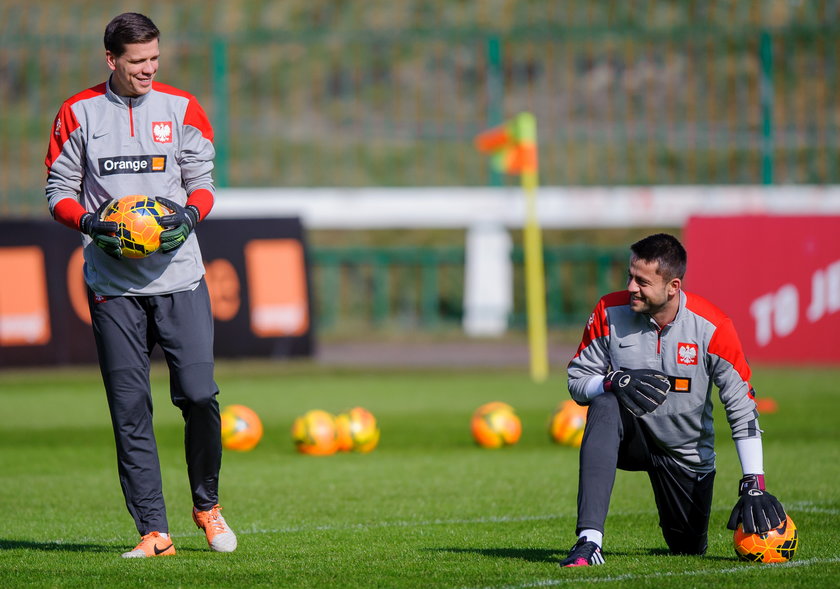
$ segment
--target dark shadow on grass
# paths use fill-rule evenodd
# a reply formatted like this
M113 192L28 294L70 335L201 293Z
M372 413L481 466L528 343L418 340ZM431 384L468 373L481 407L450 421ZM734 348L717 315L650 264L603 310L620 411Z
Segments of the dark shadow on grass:
M442 548L426 549L441 552L477 554L490 557L499 558L517 559L532 562L539 562L558 563L566 557L566 552L555 549L527 548ZM610 556L636 556L643 555L676 558L695 558L705 560L735 561L737 558L718 555L705 555L701 556L691 555L676 555L663 548L653 548L645 550L621 551L608 551L603 554L608 560Z
M122 546L94 544L69 543L54 541L56 542L40 542L20 540L10 540L0 539L0 550L13 550L17 549L50 552L56 551L67 552L82 552L119 554L131 548ZM206 552L207 548L176 547L178 553L201 552Z
M452 548L442 548L426 549L441 552L460 553L479 554L487 557L517 559L533 562L558 562L566 556L556 549L522 548Z
M112 552L116 550L114 546L110 546L95 544L87 544L56 542L41 542L18 540L10 540L0 539L0 550L7 550L22 549L27 550L50 551L83 552Z
M712 555L708 554L702 555L677 555L664 548L654 548L644 551L651 556L664 556L676 558L696 558L704 560L738 561L735 556Z

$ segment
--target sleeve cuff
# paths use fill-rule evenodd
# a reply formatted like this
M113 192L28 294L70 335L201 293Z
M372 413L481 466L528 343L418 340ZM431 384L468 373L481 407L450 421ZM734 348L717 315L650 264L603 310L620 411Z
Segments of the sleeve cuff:
M55 219L66 226L76 230L80 230L80 221L83 215L87 212L81 204L76 200L72 198L64 198L55 204L52 213Z
M198 210L199 216L199 221L203 220L213 208L215 198L213 193L211 190L204 188L200 188L193 191L188 197L186 204L193 206Z
M599 375L595 375L586 377L586 381L581 389L582 397L584 398L575 398L575 400L584 403L588 403L593 398L604 393L604 377Z
M763 463L763 452L762 439L759 437L743 438L734 440L739 459L741 464L742 472L744 475L753 474L764 474Z

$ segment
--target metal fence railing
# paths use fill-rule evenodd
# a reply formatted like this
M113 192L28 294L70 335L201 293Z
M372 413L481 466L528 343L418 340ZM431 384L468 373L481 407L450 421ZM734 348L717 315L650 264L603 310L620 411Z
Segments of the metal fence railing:
M636 0L460 2L449 0L330 2L317 0L204 2L188 1L150 5L149 13L163 31L160 79L194 93L206 107L217 131L217 181L220 186L438 186L503 184L471 146L475 133L521 110L533 111L538 119L542 183L549 185L830 183L840 182L840 0L793 2L778 0ZM6 0L0 8L0 216L43 216L44 157L51 122L62 100L107 77L100 34L110 17L130 4L104 1Z
M311 248L310 255L315 312L320 332L332 332L338 329L364 333L369 330L425 330L460 328L463 315L465 253L463 248ZM623 288L629 252L626 247L556 246L545 248L547 321L550 327L582 326L600 295ZM515 247L511 256L513 267L513 307L508 324L517 330L526 326L524 271L524 257L521 247Z

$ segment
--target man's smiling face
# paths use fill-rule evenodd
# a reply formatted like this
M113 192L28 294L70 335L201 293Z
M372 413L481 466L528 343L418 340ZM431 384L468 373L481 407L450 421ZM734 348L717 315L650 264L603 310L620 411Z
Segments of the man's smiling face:
M137 97L148 93L152 87L152 81L157 71L160 52L158 39L144 43L126 44L124 53L118 56L106 50L106 60L109 67L113 72L111 83L112 90L120 96Z

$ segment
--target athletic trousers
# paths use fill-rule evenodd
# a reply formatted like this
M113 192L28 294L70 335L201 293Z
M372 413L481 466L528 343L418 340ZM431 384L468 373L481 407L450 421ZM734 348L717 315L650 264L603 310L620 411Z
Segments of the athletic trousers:
M219 407L216 398L218 391L213 375L213 323L206 283L203 278L195 289L165 295L101 297L90 293L89 302L100 367L106 392L115 437L119 478L127 506L141 536L153 531L168 532L168 523L163 495L160 466L153 426L153 411L150 381L150 356L156 343L162 350L169 369L170 398L173 404L180 409L185 423L184 438L187 469L194 507L209 511L218 501L218 481L222 455Z
M644 424L621 405L613 393L608 392L594 397L588 409L585 430L580 452L577 534L583 529L594 529L603 532L617 469L647 472L653 489L663 535L671 552L681 554L702 554L706 552L708 528L715 472L695 473L678 464L675 460L660 450L646 432Z

